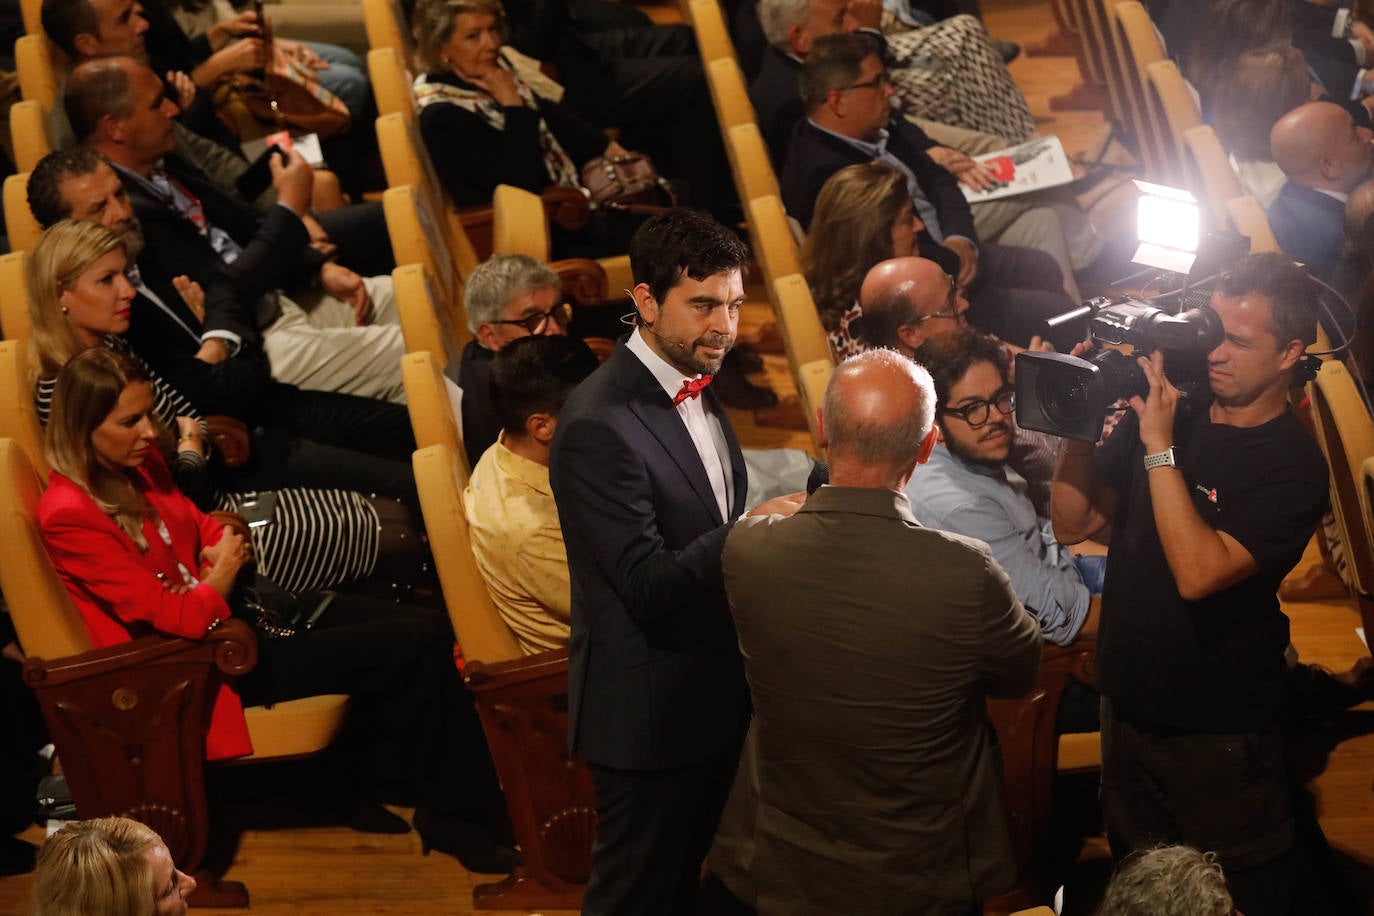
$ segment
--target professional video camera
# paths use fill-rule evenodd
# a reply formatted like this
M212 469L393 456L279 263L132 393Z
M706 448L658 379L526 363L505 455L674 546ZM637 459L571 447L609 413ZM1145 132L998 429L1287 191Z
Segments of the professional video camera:
M1065 354L1024 351L1016 356L1017 422L1023 427L1093 443L1101 436L1103 422L1110 405L1120 399L1148 393L1148 382L1135 357L1163 350L1166 374L1181 396L1179 410L1186 411L1192 405L1205 406L1210 400L1206 355L1225 339L1220 317L1208 307L1195 308L1173 315L1137 300L1098 298L1086 301L1079 309L1053 319L1052 323L1077 320L1088 314L1090 334L1094 342L1134 348L1130 354L1102 346L1083 359Z

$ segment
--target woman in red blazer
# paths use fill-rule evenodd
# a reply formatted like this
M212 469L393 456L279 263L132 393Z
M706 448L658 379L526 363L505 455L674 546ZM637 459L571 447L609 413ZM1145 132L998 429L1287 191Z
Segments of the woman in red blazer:
M74 356L57 376L45 453L53 470L38 509L39 527L47 550L98 648L153 632L199 640L228 617L235 580L249 556L243 539L202 513L174 487L159 448L159 432L151 418L153 395L145 369L136 361L108 348L94 347ZM254 671L217 695L206 743L210 759L252 753L241 704L272 703L320 693L349 693L369 720L357 732L370 736L383 750L363 749L373 765L363 784L350 786L369 827L382 832L406 832L404 822L376 813L371 785L407 786L419 802L414 821L425 845L456 855L471 872L504 873L519 863L518 854L498 842L504 808L476 713L452 661L452 630L441 611L338 593L313 629L289 638L259 640L259 661ZM112 289L125 279L111 277Z

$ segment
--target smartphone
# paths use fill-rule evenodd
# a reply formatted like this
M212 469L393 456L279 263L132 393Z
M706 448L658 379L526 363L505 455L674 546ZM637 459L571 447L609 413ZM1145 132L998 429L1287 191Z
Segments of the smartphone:
M272 178L270 167L270 157L276 154L281 155L283 164L286 160L286 152L278 145L272 144L238 177L236 187L241 197L250 203L271 186Z
M240 500L237 507L237 514L243 517L249 528L262 527L272 520L277 500L277 493L273 491L259 491Z

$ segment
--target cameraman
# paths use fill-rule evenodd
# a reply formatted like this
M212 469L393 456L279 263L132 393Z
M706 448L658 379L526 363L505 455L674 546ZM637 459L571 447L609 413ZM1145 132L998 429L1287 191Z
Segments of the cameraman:
M1303 351L1315 338L1315 289L1302 271L1279 253L1248 255L1222 276L1210 303L1224 326L1225 340L1206 356L1212 400L1208 408L1179 411L1179 392L1167 379L1161 352L1139 360L1150 388L1101 447L1065 440L1055 472L1050 505L1054 529L1064 543L1077 543L1113 523L1098 644L1098 685L1102 692L1102 808L1115 858L1160 844L1185 843L1219 855L1239 909L1249 916L1291 913L1294 905L1294 826L1279 726L1290 628L1274 594L1282 578L1296 565L1327 504L1327 471L1321 452L1288 405L1287 394Z

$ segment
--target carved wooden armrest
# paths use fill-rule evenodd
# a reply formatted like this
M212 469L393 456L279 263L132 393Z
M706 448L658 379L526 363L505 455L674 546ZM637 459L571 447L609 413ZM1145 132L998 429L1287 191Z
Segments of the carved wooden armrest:
M489 663L471 659L465 664L464 677L470 689L482 692L517 686L533 685L542 680L561 681L561 690L567 692L568 650L550 650L545 652L506 661Z
M256 633L245 621L229 618L199 641L154 634L109 647L55 659L28 657L23 666L24 682L36 690L63 686L90 678L98 678L141 667L148 667L171 661L202 661L213 666L226 676L240 676L254 669L258 656Z
M230 467L239 467L247 461L251 452L251 436L245 424L236 418L223 415L213 415L205 418L210 432L210 437L226 465Z
M585 258L571 258L553 262L548 266L557 273L562 284L564 293L580 306L599 306L605 304L609 298L608 283L605 269L596 260Z
M470 231L475 228L490 226L494 220L494 208L491 202L487 204L463 207L458 209L458 214L463 227Z
M547 217L553 223L568 231L576 231L586 226L590 220L591 212L590 202L587 197L580 189L557 185L544 188L540 194Z
M1067 646L1045 645L1042 651L1040 674L1062 674L1089 686L1095 685L1096 677L1094 662L1096 647L1096 634L1081 634L1074 642Z

